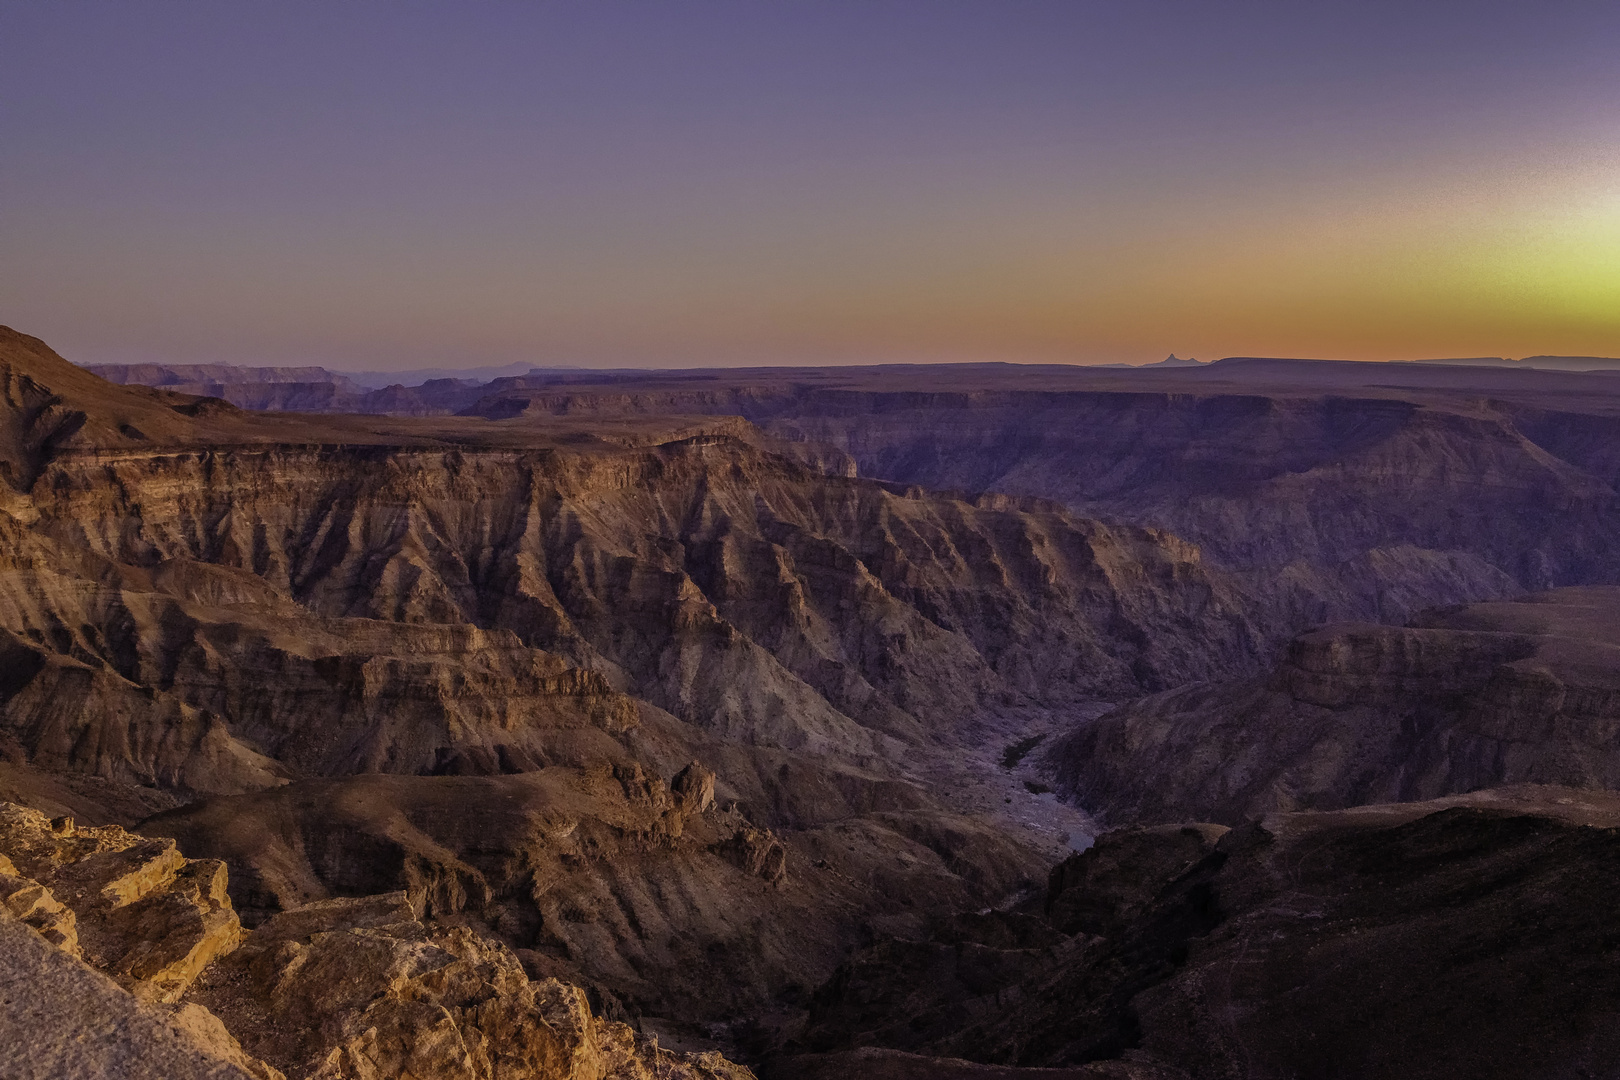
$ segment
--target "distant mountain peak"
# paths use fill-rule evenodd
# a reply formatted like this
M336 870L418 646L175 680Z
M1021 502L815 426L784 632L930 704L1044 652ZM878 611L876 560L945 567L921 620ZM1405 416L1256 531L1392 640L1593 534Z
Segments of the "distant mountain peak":
M1206 366L1207 362L1201 362L1194 358L1179 358L1173 352L1165 360L1141 366L1146 367L1195 367Z

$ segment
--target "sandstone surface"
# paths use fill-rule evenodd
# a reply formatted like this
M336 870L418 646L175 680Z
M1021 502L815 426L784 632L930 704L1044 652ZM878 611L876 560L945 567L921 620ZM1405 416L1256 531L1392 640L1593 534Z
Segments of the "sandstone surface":
M552 979L531 980L514 952L463 927L428 928L404 891L291 906L245 936L227 895L225 865L213 860L187 860L169 838L146 838L113 826L86 828L12 804L0 804L0 1034L0 1067L8 1077L125 1077L388 1080L465 1077L469 1080L748 1080L753 1074L716 1053L680 1054L660 1049L656 1040L594 1015L583 990ZM671 799L676 811L702 812L706 777L690 773Z
M184 999L202 972L238 946L244 932L226 894L226 867L218 861L185 859L171 840L142 837L116 826L86 827L10 803L0 803L0 1032L0 1069L7 1077L196 1077L283 1080L280 1073L244 1052L234 1037L204 1008Z
M191 860L182 856L171 839L147 839L114 826L81 829L68 818L47 819L43 814L11 804L0 804L0 904L67 954L81 958L116 979L139 998L171 1003L177 1002L204 967L237 946L242 928L226 894L227 868L218 860Z
M0 1073L17 1080L117 1077L139 1080L280 1080L280 1074L252 1060L193 1017L170 1013L137 999L108 977L51 943L6 911L0 909Z

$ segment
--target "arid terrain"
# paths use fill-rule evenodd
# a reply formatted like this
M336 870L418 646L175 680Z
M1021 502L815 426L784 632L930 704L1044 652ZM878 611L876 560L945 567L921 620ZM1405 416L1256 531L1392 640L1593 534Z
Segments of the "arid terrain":
M1233 359L1191 368L907 367L550 373L370 389L323 370L134 367L90 373L23 333L0 331L0 998L0 1074L328 1078L705 1077L1620 1077L1620 795L1620 374L1521 367Z

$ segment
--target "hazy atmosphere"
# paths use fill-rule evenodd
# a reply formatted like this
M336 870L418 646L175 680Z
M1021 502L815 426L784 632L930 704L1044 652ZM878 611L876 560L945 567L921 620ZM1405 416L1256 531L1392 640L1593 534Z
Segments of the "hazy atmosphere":
M1144 363L1169 354L1388 358L1620 352L1620 7L1591 3L973 3L125 4L0 2L0 309L78 362L317 364L342 369L508 364L663 365L983 360Z

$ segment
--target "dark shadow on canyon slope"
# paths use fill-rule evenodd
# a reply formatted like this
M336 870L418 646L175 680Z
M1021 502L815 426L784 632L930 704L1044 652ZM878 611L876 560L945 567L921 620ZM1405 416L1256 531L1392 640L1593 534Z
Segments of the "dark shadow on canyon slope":
M1116 832L1054 870L1043 908L943 920L928 937L886 941L856 956L817 994L799 1056L782 1060L766 1077L833 1078L856 1059L850 1047L883 1047L918 1057L965 1058L998 1065L1062 1067L1106 1059L1143 1076L1499 1078L1613 1076L1620 1056L1620 940L1615 921L1620 876L1620 801L1610 794L1523 786L1444 800L1322 813L1278 814L1230 831L1218 826L1172 826Z

